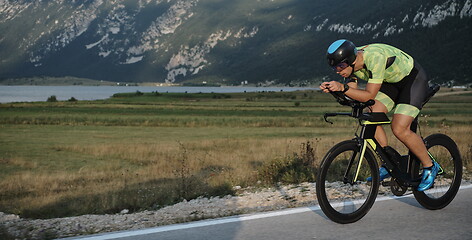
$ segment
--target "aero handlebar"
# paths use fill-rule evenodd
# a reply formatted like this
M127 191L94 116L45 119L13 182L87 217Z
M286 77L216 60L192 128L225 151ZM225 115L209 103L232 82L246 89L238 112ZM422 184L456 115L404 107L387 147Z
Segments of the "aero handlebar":
M342 92L330 92L330 93L337 101L339 103L342 105L349 106L352 108L352 112L325 113L324 116L324 120L329 123L333 124L333 122L327 120L328 117L341 116L349 116L353 117L358 118L362 115L362 112L364 108L369 107L375 104L375 100L369 100L365 102L360 102L352 99L348 97Z

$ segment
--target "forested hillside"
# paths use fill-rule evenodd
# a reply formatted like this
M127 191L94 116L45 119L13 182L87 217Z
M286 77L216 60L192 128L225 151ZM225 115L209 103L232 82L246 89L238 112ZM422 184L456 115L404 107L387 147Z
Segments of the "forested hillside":
M323 0L148 0L114 0L110 1L98 0L67 1L61 0L3 0L0 5L0 81L5 79L40 76L60 77L65 76L122 82L155 82L234 85L243 82L255 84L287 84L302 85L336 77L326 65L325 52L328 45L336 39L347 38L359 45L375 42L385 42L396 46L408 52L423 65L432 80L437 82L463 84L472 82L472 72L467 61L472 53L472 0L425 0L413 1L401 0L393 1L361 0L354 2L346 0L333 1Z

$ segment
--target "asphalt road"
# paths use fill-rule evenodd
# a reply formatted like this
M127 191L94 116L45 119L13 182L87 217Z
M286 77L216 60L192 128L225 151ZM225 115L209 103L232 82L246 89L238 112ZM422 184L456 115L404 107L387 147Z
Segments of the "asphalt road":
M80 239L95 240L115 239L124 240L152 240L156 239L169 240L189 239L194 240L241 240L254 239L258 240L301 239L411 239L431 240L436 239L472 239L472 185L466 185L461 188L456 197L446 208L434 211L428 210L419 205L412 195L399 198L388 197L378 198L370 212L362 219L355 223L344 225L335 223L326 218L318 206L307 208L298 208L281 211L240 216L188 223L134 231L119 232L101 235L88 236Z

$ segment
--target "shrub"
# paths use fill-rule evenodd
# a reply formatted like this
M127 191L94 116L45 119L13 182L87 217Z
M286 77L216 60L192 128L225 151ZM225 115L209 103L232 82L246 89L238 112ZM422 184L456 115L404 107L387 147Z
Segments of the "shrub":
M47 100L47 102L57 102L57 99L55 95L50 96Z
M275 184L281 182L281 183L294 184L304 182L314 182L316 178L315 155L315 150L312 146L312 142L307 142L306 144L302 144L300 153L295 153L291 156L287 158L283 159L277 159L266 164L261 167L258 172L258 177L263 183L268 184Z

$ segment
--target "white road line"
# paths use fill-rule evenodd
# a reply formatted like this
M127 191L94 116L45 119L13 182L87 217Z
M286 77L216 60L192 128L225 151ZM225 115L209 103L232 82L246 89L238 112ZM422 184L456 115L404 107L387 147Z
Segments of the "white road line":
M105 240L136 236L171 231L216 225L228 223L247 221L251 220L267 218L287 215L308 212L313 211L320 210L319 205L308 207L303 207L277 211L247 215L242 215L230 217L211 220L204 220L195 222L171 225L152 228L137 230L118 232L81 237L73 238L71 239L90 240ZM399 196L390 196L378 197L375 202L404 198L413 196L410 193L409 195ZM464 189L472 188L472 185L466 185L459 188Z

